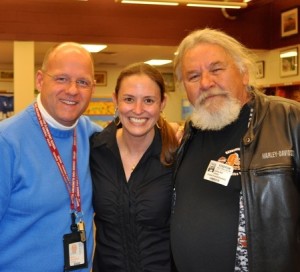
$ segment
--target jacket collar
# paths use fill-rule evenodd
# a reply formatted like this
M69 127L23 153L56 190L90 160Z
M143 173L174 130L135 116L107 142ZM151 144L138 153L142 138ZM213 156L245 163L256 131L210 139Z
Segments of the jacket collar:
M252 99L248 102L249 106L253 109L253 115L248 129L243 138L243 143L246 145L250 144L254 139L256 134L256 133L262 124L262 123L269 108L270 102L269 97L264 94L258 90L254 88L251 92Z

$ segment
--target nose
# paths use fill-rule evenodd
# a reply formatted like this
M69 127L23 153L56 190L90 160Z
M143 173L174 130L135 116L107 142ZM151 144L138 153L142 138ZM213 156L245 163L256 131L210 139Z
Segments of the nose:
M139 114L143 112L143 105L142 101L136 101L134 104L133 112L137 114Z
M78 94L79 90L79 89L75 80L70 80L69 84L66 87L66 92L71 95L75 95Z
M201 89L205 90L211 88L213 85L214 87L214 82L212 76L209 72L203 72L201 77L199 81L200 87Z

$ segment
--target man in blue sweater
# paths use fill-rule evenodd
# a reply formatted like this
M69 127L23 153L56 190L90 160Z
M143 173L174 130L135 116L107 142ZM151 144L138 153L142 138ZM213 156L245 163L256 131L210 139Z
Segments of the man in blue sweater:
M89 138L91 134L102 129L90 122L87 117L81 116L87 107L95 87L93 61L90 53L78 44L74 43L62 43L53 48L46 54L42 68L36 74L36 86L40 93L34 103L18 114L0 123L0 228L1 232L0 245L0 271L5 272L56 272L73 270L80 271L90 271L93 246L93 233L92 229L93 213L91 202L92 193L90 172L88 164L89 160Z

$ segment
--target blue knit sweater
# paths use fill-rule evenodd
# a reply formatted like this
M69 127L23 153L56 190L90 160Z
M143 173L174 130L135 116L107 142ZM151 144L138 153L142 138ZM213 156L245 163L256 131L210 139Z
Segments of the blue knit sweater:
M34 108L31 104L26 110L0 123L0 272L62 272L64 267L63 240L63 235L70 232L71 219L70 212L70 198L64 182L43 135L35 114ZM87 234L87 254L90 268L76 271L90 271L91 265L93 245L93 211L91 203L92 191L89 167L89 136L100 128L90 122L87 117L80 117L77 127L78 168L82 206ZM71 155L73 136L73 131L63 131L49 127L53 138L63 160L69 176L71 178Z

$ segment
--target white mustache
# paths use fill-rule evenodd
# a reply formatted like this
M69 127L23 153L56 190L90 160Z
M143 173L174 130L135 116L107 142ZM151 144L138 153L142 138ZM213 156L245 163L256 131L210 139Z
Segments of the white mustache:
M198 105L203 103L206 99L212 96L222 95L223 96L228 96L230 92L222 90L218 88L214 88L209 90L208 90L201 93L196 101L196 105L197 103Z

